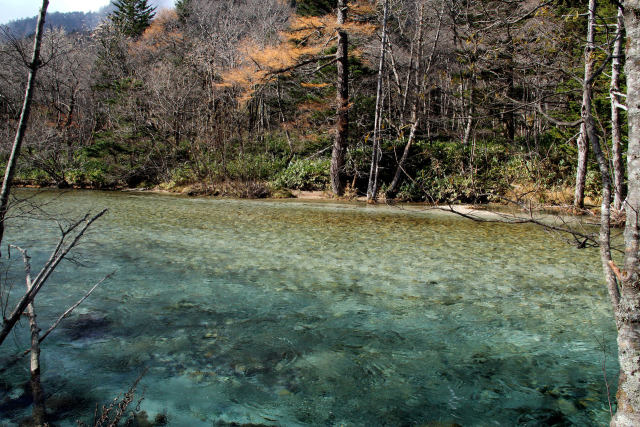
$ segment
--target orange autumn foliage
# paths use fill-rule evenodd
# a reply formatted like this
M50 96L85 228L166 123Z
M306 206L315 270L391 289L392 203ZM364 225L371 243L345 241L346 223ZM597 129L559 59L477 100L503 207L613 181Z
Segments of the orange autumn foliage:
M327 83L310 83L302 82L301 85L302 87L309 88L323 88L329 86L329 84Z
M184 37L177 27L178 16L174 10L163 9L158 14L151 24L144 32L140 38L130 44L130 52L133 54L143 52L153 54L165 49L180 46L184 41Z
M244 100L248 100L257 85L265 84L276 75L286 74L291 72L303 61L319 57L330 48L338 29L345 29L352 35L356 34L365 37L369 37L375 33L377 27L367 22L357 22L360 20L349 20L343 25L338 25L335 15L315 16L303 16L293 15L290 20L288 29L279 33L279 43L269 46L264 46L252 40L245 40L243 50L243 59L233 68L228 70L222 74L222 82L218 85L223 87L240 86L245 92ZM350 16L375 13L375 8L367 1L362 0L350 2ZM319 85L303 82L302 87L315 88L327 87L328 83ZM360 54L359 50L355 50L350 53L357 56Z

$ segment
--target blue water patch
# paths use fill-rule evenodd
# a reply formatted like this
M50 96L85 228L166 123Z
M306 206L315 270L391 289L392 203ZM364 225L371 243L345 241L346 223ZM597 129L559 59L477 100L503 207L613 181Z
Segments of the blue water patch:
M147 369L138 390L145 393L141 406L151 419L165 413L171 425L226 425L230 424L299 425L600 425L608 423L609 411L604 372L614 395L617 376L615 331L596 249L575 249L549 233L530 225L482 224L425 210L326 203L197 199L158 195L87 192L45 192L37 196L51 214L78 217L90 209L109 208L75 252L75 262L64 262L40 295L36 307L43 327L106 273L118 271L43 344L43 384L61 425L74 425L77 419L90 420L96 403L104 404L126 391L140 373ZM18 217L11 223L4 241L29 248L35 267L42 264L56 241L56 227L49 221ZM27 359L4 372L0 385L0 423L15 423L29 412ZM26 325L22 325L0 350L3 360L28 346ZM17 291L24 287L20 259L12 257L8 277Z

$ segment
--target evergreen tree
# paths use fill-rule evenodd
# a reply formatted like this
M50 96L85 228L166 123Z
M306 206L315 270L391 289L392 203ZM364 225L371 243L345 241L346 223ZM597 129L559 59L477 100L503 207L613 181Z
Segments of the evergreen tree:
M291 2L296 9L297 13L303 16L319 16L327 14L332 12L337 6L337 0L298 0Z
M184 22L188 17L190 13L191 0L176 0L175 5L176 12L181 22Z
M130 37L139 37L149 25L155 14L155 7L150 6L147 0L116 0L112 3L116 8L109 18L123 34Z

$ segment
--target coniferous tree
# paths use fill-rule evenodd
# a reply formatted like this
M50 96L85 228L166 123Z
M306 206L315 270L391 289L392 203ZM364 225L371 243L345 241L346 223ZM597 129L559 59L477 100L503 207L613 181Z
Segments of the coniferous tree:
M337 0L297 0L291 3L296 9L297 13L303 16L318 16L327 14L332 12L337 6Z
M147 0L115 0L113 3L116 9L110 16L110 19L123 34L130 37L139 37L149 25L155 14L155 7L149 5Z
M191 0L176 0L175 5L175 9L179 19L183 22L187 19L190 13L190 8Z

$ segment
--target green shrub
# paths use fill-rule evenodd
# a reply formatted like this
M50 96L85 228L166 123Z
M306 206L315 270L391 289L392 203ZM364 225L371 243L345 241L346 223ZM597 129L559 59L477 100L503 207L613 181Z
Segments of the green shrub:
M197 175L190 164L184 164L172 170L171 175L171 180L177 185L183 185L191 183L197 181Z
M228 161L226 164L226 177L232 180L245 181L268 181L274 178L285 166L286 159L272 156L268 154L262 153L258 154L244 153L236 158Z
M113 179L111 169L108 165L104 163L99 160L88 160L84 165L85 174L84 175L86 183L94 187L102 187L109 185L113 183Z
M273 186L277 189L319 190L325 189L329 182L330 159L296 159L290 163L288 167L278 175L273 182Z
M602 186L601 175L598 170L592 169L588 169L585 179L585 195L595 200L599 200L601 198Z

